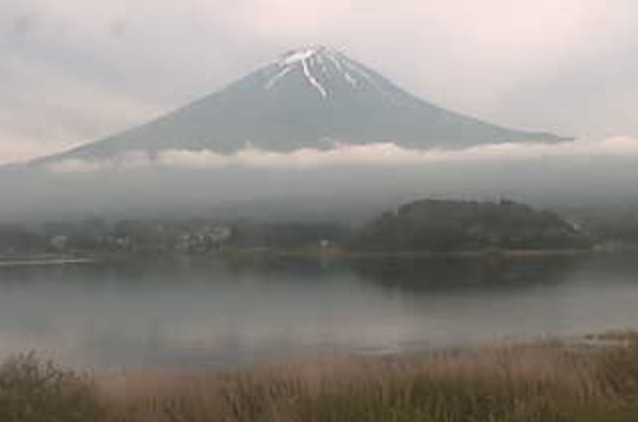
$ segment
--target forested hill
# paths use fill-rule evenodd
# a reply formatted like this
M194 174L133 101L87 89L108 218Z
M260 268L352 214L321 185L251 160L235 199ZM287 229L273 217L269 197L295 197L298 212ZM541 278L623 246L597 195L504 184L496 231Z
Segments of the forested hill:
M400 252L446 252L473 251L489 249L505 249L514 250L580 248L591 246L591 239L553 212L536 210L529 206L510 201L488 202L431 200L422 200L399 207L396 211L385 213L379 218L362 228L350 243L350 248L359 251Z

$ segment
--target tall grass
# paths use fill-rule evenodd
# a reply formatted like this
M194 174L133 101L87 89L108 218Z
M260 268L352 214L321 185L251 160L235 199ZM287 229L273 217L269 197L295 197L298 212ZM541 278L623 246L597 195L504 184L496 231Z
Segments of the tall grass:
M141 371L97 376L93 381L73 375L56 378L53 397L62 405L48 408L49 420L23 412L19 419L4 417L9 413L0 413L1 421L166 422L339 422L343 421L386 422L638 422L638 341L631 337L624 337L622 342L592 346L573 346L555 343L442 352L423 357L372 359L335 359L309 363L292 363L276 366L265 366L228 374L181 371ZM25 381L12 370L0 370L0 408L14 385L22 399L11 402L12 409L36 405L29 392L35 390L19 388ZM23 367L20 359L7 363L4 368L28 368L34 365L46 374L48 366L40 364L31 357ZM74 412L73 399L83 410L83 419L73 419ZM12 384L5 381L6 374L11 374Z

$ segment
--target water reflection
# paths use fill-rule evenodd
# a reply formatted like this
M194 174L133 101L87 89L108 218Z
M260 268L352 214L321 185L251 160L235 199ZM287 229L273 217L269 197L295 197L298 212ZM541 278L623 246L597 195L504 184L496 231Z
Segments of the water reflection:
M592 332L621 328L638 328L638 313L633 310L638 299L638 262L633 255L605 255L589 257L524 258L501 260L458 259L378 259L332 260L265 258L218 260L139 260L134 262L50 267L0 268L0 356L32 349L76 366L177 365L221 365L244 364L267 359L282 359L291 355L313 355L329 353L398 353L503 339Z
M545 257L539 256L504 258L484 258L480 257L466 258L458 257L436 258L420 258L416 257L368 259L351 260L348 265L365 280L390 289L401 289L407 292L460 291L470 292L474 290L488 291L493 290L527 289L562 282L583 263L584 256L563 256Z

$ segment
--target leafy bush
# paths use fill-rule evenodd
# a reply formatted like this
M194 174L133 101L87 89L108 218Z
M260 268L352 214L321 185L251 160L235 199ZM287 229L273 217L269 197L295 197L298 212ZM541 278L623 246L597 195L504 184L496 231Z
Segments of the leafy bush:
M39 360L34 353L13 357L0 366L0 421L13 422L87 422L100 420L102 412L93 387L89 380L73 372L63 370L51 362Z

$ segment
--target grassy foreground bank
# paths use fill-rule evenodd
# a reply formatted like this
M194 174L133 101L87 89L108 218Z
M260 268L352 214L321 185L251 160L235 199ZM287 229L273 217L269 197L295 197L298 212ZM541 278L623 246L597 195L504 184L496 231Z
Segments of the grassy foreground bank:
M633 422L638 421L638 338L625 336L608 345L576 346L556 343L488 348L454 352L443 352L419 358L365 359L339 360L256 368L231 374L145 371L89 377L61 370L54 365L41 362L31 355L11 359L0 368L0 420L26 422L205 422L209 421L244 422L335 422L339 421L394 422Z

